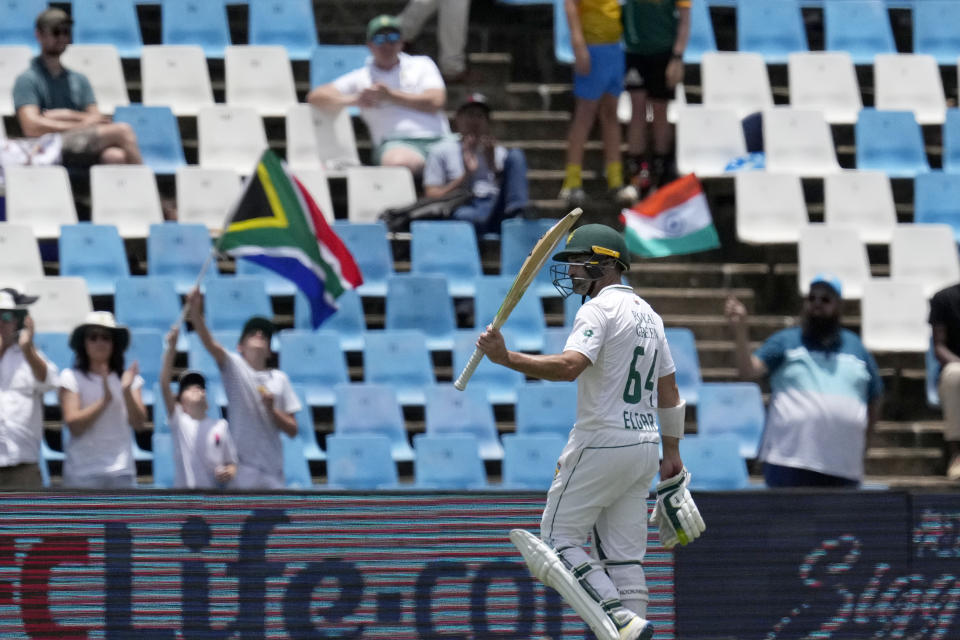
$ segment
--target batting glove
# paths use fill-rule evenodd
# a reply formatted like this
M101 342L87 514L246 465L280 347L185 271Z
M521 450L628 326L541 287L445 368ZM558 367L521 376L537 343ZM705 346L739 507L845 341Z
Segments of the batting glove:
M661 542L665 548L672 549L676 544L685 545L699 537L705 531L705 524L697 508L687 487L690 481L690 475L685 468L679 474L657 484L657 501L649 521L658 527Z

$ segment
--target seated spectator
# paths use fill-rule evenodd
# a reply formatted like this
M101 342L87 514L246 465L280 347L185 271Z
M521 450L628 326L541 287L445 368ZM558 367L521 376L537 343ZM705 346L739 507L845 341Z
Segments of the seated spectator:
M205 323L203 312L203 298L195 288L188 297L188 317L201 341L220 369L227 398L231 432L236 443L238 462L234 487L240 489L284 489L283 453L280 432L296 438L298 431L295 415L301 406L288 377L281 371L267 367L267 361L271 354L270 341L275 328L267 318L253 316L244 324L236 352L229 352L215 340Z
M26 308L38 298L24 295L13 289L0 289L0 490L37 490L42 488L42 476L38 465L43 431L43 393L55 387L58 370L33 344L34 324Z
M63 466L63 482L66 487L103 489L130 488L137 484L130 428L141 430L146 424L146 411L140 394L144 381L136 361L124 369L124 353L129 344L130 335L127 328L117 324L112 312L96 311L88 314L85 322L73 330L69 344L75 355L74 367L65 369L60 376L60 400L64 421L69 431L69 441L65 447L65 460Z
M932 329L934 353L941 366L939 381L939 393L944 419L944 439L947 447L948 461L947 477L952 480L960 480L960 282L937 292L931 300L929 319Z
M506 148L497 144L490 132L490 108L483 95L474 93L457 110L454 121L456 131L461 135L459 140L446 140L433 146L428 155L423 177L425 195L430 198L444 197L458 189L469 190L473 195L472 199L454 210L453 218L473 222L479 235L489 232L499 233L501 220L523 213L529 206L526 159L523 150Z
M437 36L439 51L439 67L447 84L464 82L467 78L466 59L465 51L467 42L470 7L470 0L410 0L399 17L402 25L402 33L404 42L412 42L420 33L425 23L433 14L437 14Z
M307 96L308 102L318 107L337 108L358 105L374 144L373 163L386 166L406 166L417 175L421 172L430 146L449 134L449 124L443 110L446 102L446 91L443 79L435 63L428 56L412 56L402 53L401 24L396 16L382 15L370 20L367 29L367 44L372 54L364 67L347 73L332 82L313 89Z
M200 372L188 371L179 376L177 395L173 395L169 385L176 349L179 329L175 327L168 332L160 374L160 385L174 446L175 488L225 488L236 474L237 452L226 420L207 417L208 405L205 378Z
M142 159L134 132L126 123L113 123L98 110L92 88L88 79L82 74L63 67L60 58L70 42L72 21L66 13L59 9L48 9L40 13L36 21L36 36L42 53L31 61L29 68L17 77L13 90L14 107L23 134L31 139L50 133L62 133L62 161L65 166L83 168L99 163L122 164L142 164Z

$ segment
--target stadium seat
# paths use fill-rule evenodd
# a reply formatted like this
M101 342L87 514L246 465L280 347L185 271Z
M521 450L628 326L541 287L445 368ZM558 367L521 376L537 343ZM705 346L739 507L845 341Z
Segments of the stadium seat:
M253 316L261 316L272 320L273 312L270 299L266 292L264 283L258 278L247 276L235 276L230 278L224 277L211 279L207 282L205 300L205 313L207 324L210 330L240 330L246 321ZM278 339L275 334L274 343Z
M70 334L66 332L36 332L34 336L34 346L61 370L73 366L75 354L69 345ZM59 406L58 390L54 389L44 393L44 406Z
M211 254L212 245L209 233L205 225L167 222L150 226L146 244L147 258L147 273L151 276L163 276L171 279L178 294L185 295L194 287L205 262ZM204 275L204 283L208 282L219 274L215 260L208 267Z
M788 58L789 93L791 106L798 109L817 110L822 112L827 122L833 124L854 124L862 107L862 100L854 65L849 53L844 51L793 52Z
M32 229L28 225L0 222L0 288L9 287L21 290L25 281L44 277L44 273L41 255L37 241Z
M508 335L513 347L521 351L542 351L544 346L544 333L546 326L542 303L539 298L528 291L519 301L502 328L504 335ZM481 276L476 279L476 290L474 310L475 327L478 333L492 321L513 283L514 276L509 275L501 276Z
M356 490L389 489L398 487L398 475L396 465L391 455L391 441L387 436L371 434L335 434L327 437L327 462L328 488Z
M16 45L29 47L32 53L39 49L35 36L35 22L37 15L47 8L48 0L8 0L0 4L0 42L6 45Z
M333 231L339 236L351 253L362 273L364 282L357 288L357 292L363 297L382 297L387 294L387 280L394 275L394 261L391 247L388 239L386 226L381 222L355 223L339 220L333 224Z
M453 490L473 490L488 488L485 468L477 450L477 439L469 434L451 434L437 435L419 434L414 437L414 444L416 455L414 462L415 486L422 489Z
M117 280L114 298L114 306L117 322L131 329L154 329L165 334L179 317L182 305L171 278L159 276L135 276ZM183 351L187 350L186 333L181 327L178 343L178 350Z
M66 224L76 224L78 219L68 174L63 166L4 166L6 197L6 218L8 222L22 224L30 227L38 239L58 238L60 232L60 226Z
M938 384L941 366L935 355L932 338L925 353L925 385L927 404L932 408L939 408L940 404Z
M175 471L173 438L171 433L153 431L151 444L153 455L152 467L153 485L154 489L172 489L175 485Z
M156 179L150 167L139 165L94 165L90 170L91 212L91 221L97 224L106 224L115 225L122 238L147 238L151 224L164 222Z
M311 168L294 168L291 173L303 186L319 208L325 219L329 223L333 223L335 219L335 213L330 193L328 179L326 170L321 167Z
M184 45L148 45L143 48L141 59L142 103L149 106L168 106L176 116L196 116L202 108L213 106L214 100L210 76L203 50L200 46ZM212 6L216 4L199 0L192 0L206 6Z
M722 383L705 383L701 386L697 408L697 436L711 436L723 434L732 434L737 437L739 445L739 455L746 459L753 459L757 457L761 437L765 423L765 413L762 392L758 384L751 382L726 382Z
M41 451L37 462L41 475L41 486L45 489L50 487L51 483L48 462L43 450L43 442L41 445Z
M911 178L930 170L921 129L911 111L881 111L874 108L863 108L855 126L856 168L884 171L891 177Z
M203 224L211 232L218 234L223 230L227 217L242 191L241 181L237 172L231 169L215 169L196 166L186 166L176 169L177 221L181 224Z
M553 0L553 31L554 55L557 62L564 64L572 64L574 61L574 56L568 22L566 16L564 4L564 0Z
M688 405L697 405L699 400L699 393L702 382L699 357L693 332L686 328L671 327L665 329L665 334L676 369L675 375L681 398L685 400Z
M773 173L791 173L806 177L818 177L841 171L835 152L833 137L829 126L820 111L795 109L790 107L781 107L764 111L762 122L766 170Z
M426 435L468 434L475 437L481 460L502 460L504 451L498 436L493 408L489 402L483 389L471 385L462 391L456 390L451 383L434 386L427 394L425 411Z
M942 159L943 167L943 171L951 173L960 173L960 109L954 108L947 109L942 137L943 147L943 154Z
M365 337L363 350L364 378L366 382L391 386L395 391L401 405L410 405L423 406L427 401L426 393L436 382L431 355L422 332L414 329L380 330L368 332Z
M515 414L517 434L529 435L546 433L567 438L576 420L577 404L577 387L575 383L567 382L546 382L524 382L518 392Z
M338 384L334 391L336 399L334 407L334 427L335 435L379 434L388 437L391 443L391 455L394 461L411 461L415 455L408 441L402 410L392 387L367 383ZM328 439L328 458L333 457L332 445Z
M950 173L933 172L918 175L914 182L914 222L928 224L946 224L952 228L956 241L960 244L960 175Z
M292 437L282 432L280 436L282 444L284 479L286 488L299 490L312 489L313 485L309 464L304 451L303 442L297 437Z
M901 280L894 278L874 278L864 284L863 298L861 302L861 336L865 347L872 352L905 352L922 353L927 350L930 339L930 326L928 322L928 304L922 288L913 280Z
M59 332L68 333L84 322L87 315L93 308L86 282L84 278L61 276L30 280L23 283L24 290L39 298L29 309L31 315L34 319L36 332Z
M346 168L347 184L348 218L351 222L362 223L374 222L383 211L390 208L406 207L416 202L417 198L412 173L405 167L381 167L350 167Z
M272 297L289 297L294 295L298 290L296 286L293 282L274 271L249 260L239 257L235 262L237 275L244 276L253 277L263 281L265 287L268 295Z
M318 108L308 104L294 104L287 109L285 125L287 149L287 160L294 169L323 167L333 175L341 176L347 167L361 166L354 130L350 115L347 111L342 109L336 111Z
M317 43L317 33L312 0L287 0L280 2L273 0L249 0L249 41L251 45L282 45L291 60L309 60L313 50Z
M385 329L418 329L424 332L429 350L453 350L456 325L453 303L448 291L446 277L431 275L398 275L387 278L387 291L385 300L386 312Z
M544 332L544 347L541 353L548 354L555 354L562 353L570 333L570 327L547 327Z
M897 222L894 196L889 178L881 171L844 171L825 176L824 181L824 221L830 227L849 226L856 229L862 242L870 244L885 244L890 242L894 227Z
M493 363L485 356L478 365L469 382L470 387L484 390L490 403L494 405L515 405L518 397L518 392L524 381L524 377L521 373ZM464 368L474 352L478 332L474 330L457 331L453 351L453 375L455 379ZM508 348L515 347L508 340Z
M144 380L144 384L141 390L143 401L147 406L151 406L158 401L162 406L162 398L155 398L155 389L158 383L163 353L165 349L165 332L156 329L144 328L130 329L130 343L125 355L125 361L127 366L137 361L139 369L139 373Z
M259 45L231 45L226 48L225 65L226 104L232 107L249 108L255 109L262 116L284 116L290 106L298 103L292 68L285 49L281 46Z
M503 220L501 224L500 255L500 276L514 278L533 247L536 243L557 220L550 218L528 219L517 217ZM559 293L552 283L549 264L545 264L536 277L529 291L540 297L558 297Z
M130 276L130 272L123 241L113 225L81 223L62 226L58 244L61 276L77 276L85 279L91 295L114 295L116 280Z
M171 175L179 168L186 165L179 127L175 116L169 107L161 106L130 105L117 107L114 113L114 122L126 122L133 128L145 164L158 174Z
M740 241L752 244L796 243L802 229L808 224L809 220L800 177L796 175L759 172L739 172L734 177L736 205L736 227L737 237Z
M750 52L761 54L767 64L786 64L788 56L791 52L806 51L808 47L802 14L796 0L780 0L774 3L767 0L738 0L736 13L737 19L737 51Z
M73 21L73 41L78 44L87 45L108 45L115 48L121 57L135 59L140 57L143 44L136 9L132 0L112 0L108 3L101 0L71 0L72 7L71 14ZM64 60L65 65L71 68L75 67Z
M894 229L893 237L890 244L889 258L890 278L912 280L920 283L925 298L929 299L936 292L945 287L960 282L960 260L958 260L957 247L953 231L949 226L941 224L898 224Z
M366 324L361 298L355 290L347 290L336 301L338 310L325 321L321 327L322 330L335 332L339 338L341 350L345 352L355 352L363 350L365 340ZM303 293L297 292L294 299L294 328L300 330L312 330L310 305Z
M564 300L564 326L570 328L573 326L576 315L582 305L582 297L575 295L568 295ZM569 330L567 332L569 336Z
M725 109L734 111L738 118L773 107L772 91L764 59L760 54L745 52L708 52L703 55L701 69L704 106L713 109Z
M531 434L504 434L502 440L504 449L503 470L503 489L527 489L546 490L550 487L556 472L557 462L566 442L565 438L559 435L547 433Z
M32 48L24 44L2 44L0 48L0 120L5 116L10 116L15 114L12 92L15 81L18 75L27 69L34 54ZM10 42L2 37L4 33L3 12L1 8L0 10L0 32L0 42Z
M204 346L196 333L188 333L187 338L188 369L196 370L203 374L206 380L206 387L209 403L222 407L228 406L220 370L216 362ZM228 351L234 351L240 339L240 330L236 329L212 331L213 338Z
M243 108L224 105L214 105L199 109L197 122L199 165L205 168L230 169L243 176L249 175L255 169L264 150L269 147L263 122L257 111L252 108Z
M231 43L231 38L226 7L224 3L207 0L162 0L162 28L161 41L168 46L190 45L200 47L207 58L224 59L225 50Z
M855 65L872 65L876 54L896 53L896 47L887 8L882 0L824 0L824 49L831 51L848 51Z
M685 64L699 64L704 53L716 51L717 47L709 8L707 0L693 0L690 7L690 31L683 59Z
M914 2L912 7L913 49L914 53L932 55L940 66L952 66L957 64L957 57L960 52L960 6L952 0L924 0L920 2Z
M286 330L279 333L279 369L286 373L293 384L303 390L307 404L311 406L333 406L335 402L333 390L335 385L349 382L346 360L336 333L328 330L312 331Z
M694 105L679 110L676 131L676 159L678 171L682 174L695 173L701 177L710 177L724 174L727 166L732 160L746 155L746 144L740 120L735 111L727 109L717 109Z
M829 273L837 277L842 284L843 299L854 300L862 298L863 286L871 276L866 248L855 229L842 227L833 227L822 224L812 224L801 230L798 248L798 284L800 292L806 296L811 281L818 273Z
M476 293L476 279L482 275L476 232L472 223L464 221L446 220L415 221L410 224L411 236L410 246L411 260L411 273L419 275L441 275L446 276L450 295L455 298L466 297L474 297Z
M944 124L946 109L946 101L938 64L933 56L917 54L878 54L874 62L874 87L876 108L882 110L907 110L912 111L919 125Z
M749 487L749 477L744 459L740 456L738 438L733 434L721 434L712 436L698 435L685 438L681 447L684 464L691 476L689 488L694 491L722 491L743 489Z
M116 107L130 105L129 97L120 57L115 46L103 44L71 44L62 55L61 61L64 66L86 75L92 87L99 111L106 115L112 115Z
M310 65L310 87L317 87L331 82L350 71L363 67L370 54L369 48L364 44L319 44L312 50ZM351 106L344 110L350 115L360 115L359 107Z

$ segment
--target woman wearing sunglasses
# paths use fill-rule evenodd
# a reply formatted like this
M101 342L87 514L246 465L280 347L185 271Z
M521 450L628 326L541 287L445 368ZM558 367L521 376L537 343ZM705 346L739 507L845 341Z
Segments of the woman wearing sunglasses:
M65 432L63 478L66 487L107 489L135 487L136 477L130 428L141 430L147 417L140 391L145 381L139 375L136 361L124 369L124 353L129 343L130 334L127 328L117 324L112 313L99 311L90 313L83 324L75 328L71 335L70 345L75 355L74 367L63 370L60 377L60 399L64 421L67 427Z

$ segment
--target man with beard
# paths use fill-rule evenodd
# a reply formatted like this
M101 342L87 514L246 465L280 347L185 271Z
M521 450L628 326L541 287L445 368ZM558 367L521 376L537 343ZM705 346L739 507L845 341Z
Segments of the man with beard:
M808 296L804 299L800 326L781 330L769 338L752 355L749 349L746 307L734 297L727 299L725 313L734 335L737 364L741 378L752 380L769 374L771 391L766 426L759 454L768 487L857 487L863 478L863 458L868 436L880 413L882 386L875 361L856 334L840 326L842 291L839 279L822 273L811 280Z

